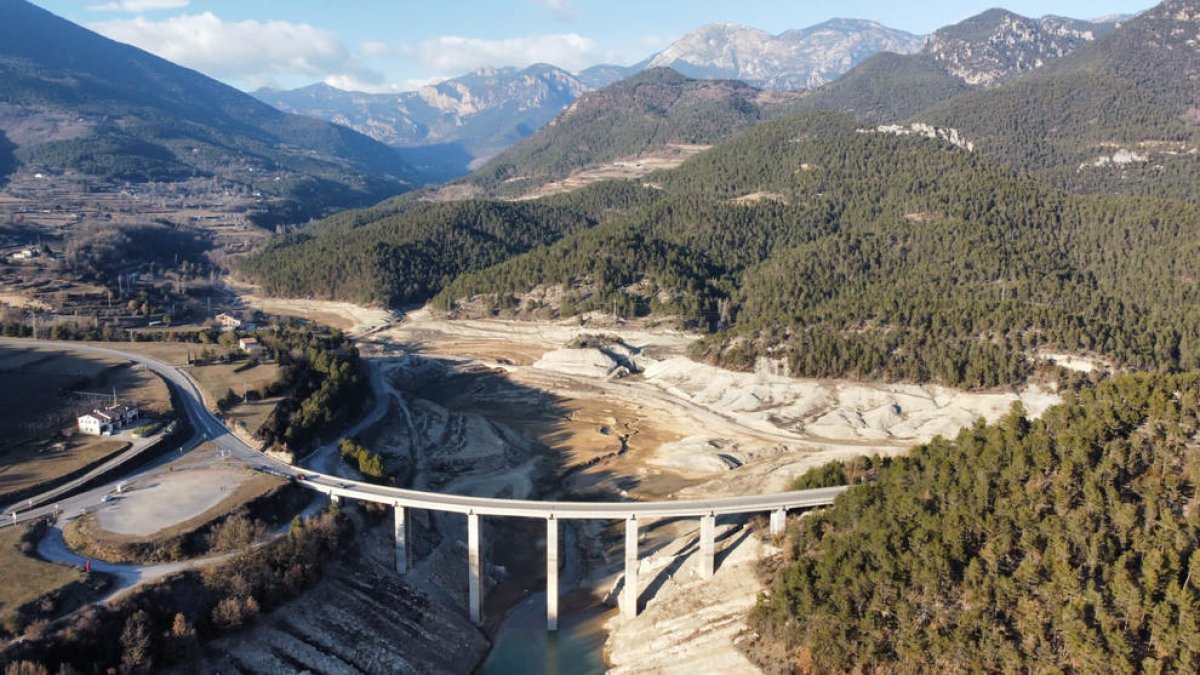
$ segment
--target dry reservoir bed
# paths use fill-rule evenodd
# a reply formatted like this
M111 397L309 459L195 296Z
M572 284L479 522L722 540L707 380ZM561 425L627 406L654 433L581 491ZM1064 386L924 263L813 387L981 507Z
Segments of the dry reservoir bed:
M422 310L410 315L402 325L376 335L425 356L439 357L454 367L411 394L519 431L525 438L552 451L577 490L607 488L645 498L671 496L683 488L714 482L706 493L752 489L761 492L785 490L793 477L826 461L873 453L896 454L939 435L950 436L979 418L996 419L1018 401L1034 416L1059 400L1057 394L1034 385L1020 390L966 392L938 386L795 379L778 374L765 362L754 373L736 373L696 362L684 356L693 336L669 330L580 326L576 321L551 324L493 320L449 321ZM573 348L597 333L607 338L600 347Z

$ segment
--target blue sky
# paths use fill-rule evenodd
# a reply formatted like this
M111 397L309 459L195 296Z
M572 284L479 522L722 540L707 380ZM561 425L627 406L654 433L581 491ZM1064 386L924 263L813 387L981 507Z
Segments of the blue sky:
M660 49L695 27L712 22L738 23L777 33L793 28L803 28L834 17L865 18L921 35L999 4L998 0L975 0L903 2L874 0L738 0L491 0L52 0L34 0L38 5L114 38L132 44L246 90L261 86L294 87L321 81L343 88L376 91L403 90L486 66L521 66L544 61L575 71L604 61L631 65ZM1139 11L1153 4L1153 0L1013 0L1001 6L1027 16L1054 14L1084 18Z

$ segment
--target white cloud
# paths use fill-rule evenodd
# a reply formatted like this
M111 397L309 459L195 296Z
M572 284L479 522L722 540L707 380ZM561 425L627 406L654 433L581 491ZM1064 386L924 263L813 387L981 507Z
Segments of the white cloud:
M142 17L93 23L89 27L110 38L137 46L168 60L242 87L251 88L281 81L324 78L335 75L353 76L364 82L379 82L383 78L356 61L331 31L305 24L282 21L224 21L209 11L198 14L186 14L155 21Z
M137 13L149 11L186 8L191 0L115 0L106 3L88 6L88 10L103 12L122 12Z
M389 43L370 41L359 44L359 50L363 55L373 57L390 55L393 51L392 47Z
M535 4L560 17L567 20L573 20L575 17L575 9L571 0L530 0Z
M551 34L496 40L490 40L452 36L442 36L403 49L404 53L419 64L437 72L464 72L487 66L511 66L522 67L537 63L548 63L574 71L600 62L603 57L594 41L574 33Z
M399 83L385 83L373 80L363 80L353 75L343 74L337 74L325 77L323 83L332 87L346 91L370 93L374 94L385 93L390 94L413 91L425 86L441 82L449 78L442 76L423 78L409 79Z

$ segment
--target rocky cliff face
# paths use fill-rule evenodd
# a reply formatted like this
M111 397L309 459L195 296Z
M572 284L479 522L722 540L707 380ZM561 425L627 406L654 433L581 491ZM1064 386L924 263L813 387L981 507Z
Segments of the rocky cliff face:
M872 21L836 19L805 29L787 31L777 36L752 28L731 24L716 24L705 26L685 36L649 60L646 67L670 67L690 77L736 79L768 90L791 90L815 87L835 79L862 61L878 52L913 53L921 48L924 38L886 27Z
M1013 76L1036 69L1113 30L1116 22L1097 23L1053 16L1031 19L1003 10L993 9L932 34L922 52L939 63L951 74L970 86L987 87L1005 82Z
M488 68L410 92L394 94L375 94L343 91L323 84L287 91L263 89L254 93L256 97L282 110L324 119L349 127L395 147L413 147L456 143L473 157L491 155L529 134L554 117L589 88L573 75L556 67L539 64L524 69L506 68Z

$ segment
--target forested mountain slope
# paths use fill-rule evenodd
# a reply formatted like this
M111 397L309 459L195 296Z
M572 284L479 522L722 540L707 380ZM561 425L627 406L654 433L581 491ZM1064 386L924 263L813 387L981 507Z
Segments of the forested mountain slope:
M1149 368L1200 367L1199 298L1191 263L1200 252L1200 210L1190 204L1161 200L1077 196L1048 189L991 161L934 140L861 132L852 117L815 114L789 120L765 123L671 170L649 177L662 190L658 198L592 230L453 281L435 301L451 309L464 299L487 295L497 309L521 304L515 298L540 285L557 284L570 288L563 314L616 305L627 313L678 313L688 324L716 332L700 344L698 354L733 367L750 367L759 355L788 359L794 374L935 381L972 386L989 386L1022 379L1033 366L1028 354L1040 348L1098 352L1124 365Z
M1119 29L1037 72L1002 87L957 97L916 115L915 119L956 128L974 142L978 150L1071 189L1159 194L1195 199L1200 171L1200 0L1169 0L1123 24Z
M495 158L465 180L494 196L519 196L538 186L562 178L579 169L623 158L648 154L671 145L711 145L766 118L774 106L795 96L786 94L769 94L737 81L691 80L669 69L652 69L581 97L566 112L528 138Z
M850 112L869 122L900 122L933 105L968 91L999 86L1052 63L1113 30L1114 22L1095 23L1051 16L1033 19L999 9L992 9L934 32L920 51L914 54L879 53L855 68L841 78L815 90L798 104L799 109Z
M756 638L747 651L770 672L964 672L1193 673L1200 670L1200 514L1197 501L1200 384L1195 376L1123 375L1076 394L1033 421L1015 412L993 424L966 429L954 440L937 440L882 468L876 481L854 487L832 506L797 522L769 593L761 597L750 619Z
M260 283L268 294L350 300L362 303L395 306L423 302L441 289L442 285L462 272L484 268L593 224L581 211L532 203L465 201L449 203L395 202L368 209L339 213L295 235L278 239L240 264L240 271Z
M0 0L0 128L17 147L16 158L25 165L48 171L70 169L116 181L172 181L190 177L216 175L250 184L261 193L283 196L288 203L281 207L297 219L318 213L326 208L370 203L412 187L420 178L392 149L344 127L278 111L230 87L125 44L114 42L21 0Z

